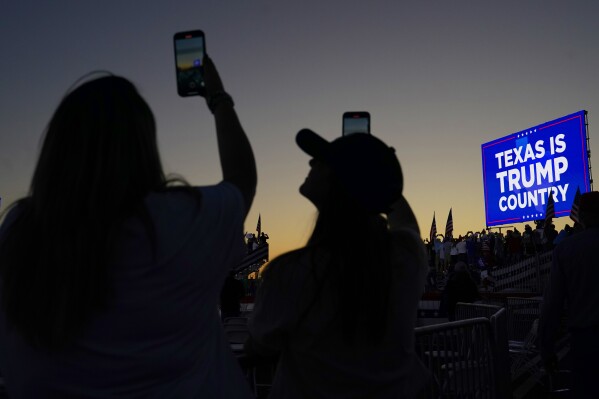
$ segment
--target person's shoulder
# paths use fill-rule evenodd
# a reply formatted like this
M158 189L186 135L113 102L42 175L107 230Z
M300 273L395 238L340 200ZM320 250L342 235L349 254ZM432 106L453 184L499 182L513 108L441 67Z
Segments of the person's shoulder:
M239 188L234 184L230 182L226 181L222 181L213 185L202 186L194 187L199 190L203 193L218 193L221 195L241 196L241 192Z
M594 248L599 242L599 227L594 227L592 228L588 228L575 233L565 237L556 245L555 250L559 249L561 252L567 248L582 248L591 246Z
M299 249L293 250L283 254L272 260L265 268L263 272L263 276L286 276L289 278L296 278L300 279L309 274L314 267L322 269L328 260L327 251L316 248L308 247L304 247Z
M425 275L427 270L427 265L426 261L427 257L427 253L426 248L422 240L416 232L412 230L396 230L391 232L393 239L392 241L394 257L399 263L403 265L403 269L407 268L408 269L415 273Z
M150 192L145 198L145 205L151 209L156 208L160 209L171 204L179 206L188 203L198 205L197 200L202 197L202 191L200 187L185 185L170 185Z
M288 270L301 263L307 258L309 251L305 248L301 248L299 249L293 250L280 255L268 263L263 272L265 275L269 274L278 273L285 270Z
M196 200L200 197L209 200L214 200L218 201L223 199L230 198L242 201L241 193L238 187L231 183L226 181L222 181L214 185L194 186L186 184L180 185L169 185L159 190L151 192L148 197L150 200L159 201L163 201L167 200L174 201L188 201L192 199Z
M307 248L301 248L283 254L277 257L267 264L261 273L263 280L263 285L267 285L270 287L276 286L284 290L291 290L304 285L304 283L312 273L314 261L313 251Z
M13 204L5 211L1 214L0 221L0 234L4 232L12 226L13 224L25 210L27 206L27 198L18 201Z
M419 235L415 230L407 228L399 228L390 231L391 236L396 239L396 241L400 242L406 245L412 244L416 244L416 243L424 245L423 241Z
M233 183L226 181L221 181L220 183L210 186L205 186L197 188L202 192L202 197L206 197L208 201L217 203L217 204L238 209L245 215L246 211L245 206L245 202L241 190Z
M423 242L418 233L410 229L398 229L390 232L392 239L393 244L395 248L401 252L422 253L426 253L426 248Z
M238 188L230 182L223 181L214 185L201 186L179 185L166 187L160 190L151 192L146 198L145 203L148 208L159 214L163 213L174 214L189 212L196 212L201 209L203 214L215 212L221 214L220 210L224 210L232 215L237 214L243 214L245 208L242 195Z

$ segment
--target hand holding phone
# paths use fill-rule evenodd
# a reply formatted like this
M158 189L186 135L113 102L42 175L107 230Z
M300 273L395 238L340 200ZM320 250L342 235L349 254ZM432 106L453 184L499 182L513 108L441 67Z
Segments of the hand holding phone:
M345 136L353 134L360 133L370 134L370 113L363 111L357 112L345 112L343 115L343 124L342 135Z
M206 90L204 76L204 59L206 52L204 31L198 30L193 31L179 32L174 35L174 42L177 90L179 95L183 97L196 95L205 96Z

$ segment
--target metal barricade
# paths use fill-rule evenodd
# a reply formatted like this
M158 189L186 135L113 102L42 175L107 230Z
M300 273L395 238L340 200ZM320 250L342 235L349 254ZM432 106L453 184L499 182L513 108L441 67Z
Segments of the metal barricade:
M497 359L497 371L496 375L500 388L501 396L505 398L512 398L511 379L509 368L510 361L509 356L509 350L507 334L507 313L505 308L500 308L497 312L490 316L490 322L494 339Z
M455 310L456 320L465 320L480 317L487 318L490 322L493 341L496 353L496 362L497 366L496 373L496 377L500 390L500 397L505 398L511 398L511 380L509 370L510 363L508 342L507 335L507 314L505 308L501 306L479 303L467 303L457 302Z
M497 398L502 397L501 390L496 374L498 370L497 357L494 345L490 321L486 317L469 319L416 328L415 333L417 354L433 375L435 383L428 388L426 394L428 398L449 397L462 398L466 397L485 398Z
M462 320L480 317L483 317L489 319L494 314L498 312L502 307L494 305L478 303L471 303L457 302L455 309L455 320Z
M547 284L552 260L552 251L547 251L506 266L495 268L490 272L493 278L494 284L493 291L498 292L525 292L541 294Z
M506 297L506 305L508 328L508 340L522 342L527 339L535 320L539 319L542 300L541 298Z

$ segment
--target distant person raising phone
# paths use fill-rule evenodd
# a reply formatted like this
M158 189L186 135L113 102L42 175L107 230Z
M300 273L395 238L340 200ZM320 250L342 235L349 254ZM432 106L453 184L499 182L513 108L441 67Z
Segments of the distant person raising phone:
M425 385L427 372L414 353L414 331L418 304L424 288L424 278L427 270L426 253L416 220L408 203L402 194L403 184L402 172L394 150L377 138L367 134L352 134L329 142L310 130L301 130L296 139L299 147L313 158L309 161L311 169L299 192L315 205L319 213L313 233L305 247L285 254L272 261L264 272L249 325L251 337L246 346L247 355L280 356L270 398L410 398L418 395Z
M211 59L204 57L206 99L214 116L223 181L213 186L193 187L181 181L178 185L164 176L157 145L154 117L147 103L127 79L111 75L99 77L81 84L64 97L48 125L28 196L14 203L0 228L0 371L11 398L251 398L250 390L224 335L217 308L221 286L231 268L244 256L243 223L254 196L256 184L256 169L252 149Z

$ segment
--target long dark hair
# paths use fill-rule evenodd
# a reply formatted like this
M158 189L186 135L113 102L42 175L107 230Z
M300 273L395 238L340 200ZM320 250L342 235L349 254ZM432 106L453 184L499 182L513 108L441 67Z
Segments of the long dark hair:
M366 211L352 199L338 181L333 176L326 201L318 206L319 212L314 229L307 246L313 254L322 251L329 254L326 274L328 283L333 284L340 306L339 312L344 340L350 344L367 342L376 345L384 338L389 320L389 306L393 255L392 255L391 234L388 229L386 220L382 215Z
M2 305L11 326L32 345L45 348L56 348L64 345L80 333L91 316L105 306L111 293L110 272L107 267L113 255L116 236L124 218L143 211L143 198L149 191L162 189L166 184L157 146L155 122L152 112L132 83L122 77L103 76L82 84L67 94L60 103L48 125L28 196L15 203L16 220L11 224L0 247L0 276L2 280Z

